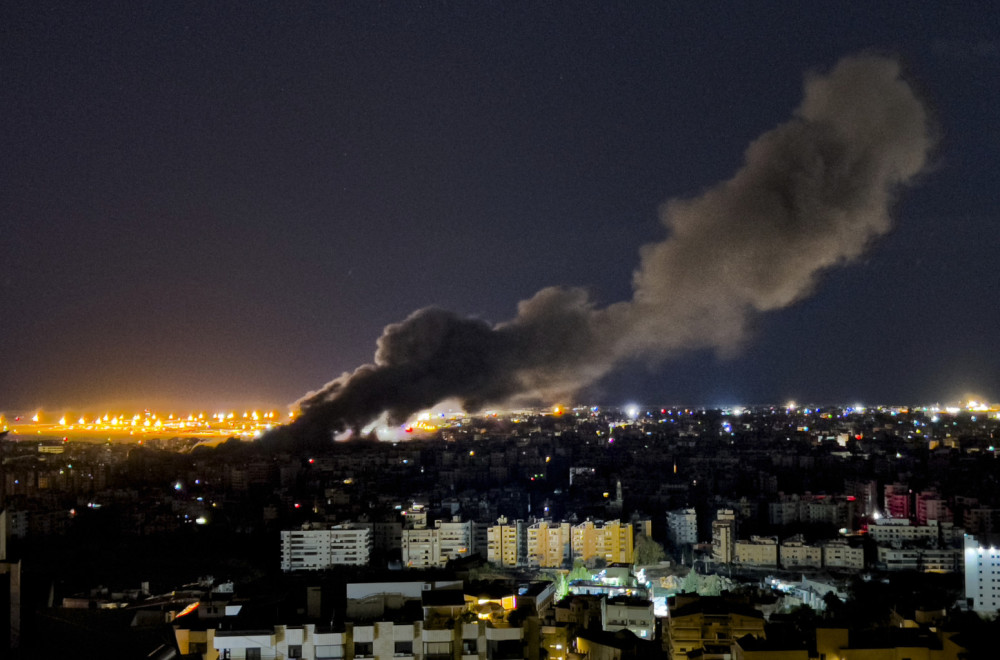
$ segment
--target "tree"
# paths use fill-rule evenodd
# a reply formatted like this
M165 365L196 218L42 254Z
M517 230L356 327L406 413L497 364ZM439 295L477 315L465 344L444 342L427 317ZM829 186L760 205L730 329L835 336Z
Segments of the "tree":
M700 580L699 576L693 568L692 568L683 581L683 591L689 593L698 593L700 585Z
M568 581L571 582L579 580L588 581L592 579L592 574L582 561L575 561L572 569L568 576Z
M654 540L642 533L635 537L634 554L634 563L638 566L644 566L653 565L658 563L666 558L666 554L664 548Z
M566 573L559 573L556 580L556 601L561 600L567 596L569 592L569 581Z
M706 575L701 582L698 592L700 596L719 596L723 589L722 577L716 574Z
M828 591L823 597L823 600L826 607L826 617L833 619L839 618L844 613L844 604L836 594L832 591Z

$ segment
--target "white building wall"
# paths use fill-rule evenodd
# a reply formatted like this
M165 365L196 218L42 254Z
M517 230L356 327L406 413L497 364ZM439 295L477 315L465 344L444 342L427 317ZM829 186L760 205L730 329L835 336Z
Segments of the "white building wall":
M995 615L1000 612L1000 549L993 547L983 547L972 535L965 535L964 564L966 598L970 600L972 610L982 615Z
M442 559L439 529L422 529L404 529L402 536L402 562L406 567L423 568L444 565L446 558Z
M475 551L474 544L474 530L472 521L461 522L457 520L448 522L436 521L435 526L439 534L440 555L444 560L467 556Z
M281 532L281 567L283 571L308 570L323 570L335 565L368 565L372 546L372 537L371 530L363 527L357 528L347 525L336 525L318 529L285 530Z

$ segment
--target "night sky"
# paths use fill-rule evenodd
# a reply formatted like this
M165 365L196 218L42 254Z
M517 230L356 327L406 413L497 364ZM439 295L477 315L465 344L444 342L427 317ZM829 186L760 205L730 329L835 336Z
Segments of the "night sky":
M518 302L549 285L584 286L599 306L629 299L640 246L666 237L658 210L668 199L692 197L736 173L752 140L788 119L801 101L805 73L830 70L841 57L865 51L896 56L933 114L939 141L929 168L893 207L895 228L849 265L825 271L813 295L785 309L758 315L740 353L722 356L705 347L659 360L630 360L580 394L579 401L606 404L856 403L942 404L970 394L1000 401L1000 321L997 222L1000 211L1000 14L991 3L879 3L878 9L853 3L687 3L356 2L312 3L132 2L60 3L37 0L0 4L0 310L0 410L123 405L195 407L284 405L370 359L384 326L433 305L496 324L515 316Z

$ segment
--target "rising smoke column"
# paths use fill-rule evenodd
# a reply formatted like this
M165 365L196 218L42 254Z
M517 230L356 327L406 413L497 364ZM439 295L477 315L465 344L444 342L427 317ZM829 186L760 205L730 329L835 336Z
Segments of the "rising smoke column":
M734 352L746 338L748 321L757 313L783 308L812 293L823 271L859 257L871 242L891 229L890 208L898 191L924 169L933 143L927 111L905 80L895 60L872 55L843 58L829 74L807 76L803 101L790 120L757 138L747 149L743 166L734 176L694 198L669 200L662 208L661 219L669 233L665 240L642 246L632 299L598 309L581 288L549 287L520 303L515 319L495 326L432 307L415 312L402 322L388 326L378 341L374 362L340 377L297 402L303 413L298 425L325 432L360 426L387 412L395 422L448 398L459 398L470 410L522 396L561 399L608 373L620 361L637 357L661 359L685 350L711 347L724 354Z

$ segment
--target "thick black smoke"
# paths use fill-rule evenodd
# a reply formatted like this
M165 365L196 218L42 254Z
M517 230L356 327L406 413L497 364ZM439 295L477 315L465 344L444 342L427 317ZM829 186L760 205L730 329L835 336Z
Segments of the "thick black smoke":
M747 148L744 166L732 177L692 199L672 200L663 206L661 218L669 233L665 240L643 246L634 279L634 299L598 309L581 289L548 287L520 304L515 319L495 326L438 309L423 309L384 330L374 360L300 400L300 425L326 432L361 426L385 413L397 421L448 398L458 398L471 410L523 396L560 400L601 377L623 359L642 357L661 359L679 351L708 347L724 353L735 351L746 336L747 323L754 313L783 308L811 293L823 271L858 257L872 240L891 229L889 212L896 192L923 170L933 143L926 109L902 77L896 60L874 56L844 58L829 74L807 77L804 100L789 121L762 135Z

